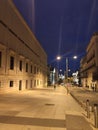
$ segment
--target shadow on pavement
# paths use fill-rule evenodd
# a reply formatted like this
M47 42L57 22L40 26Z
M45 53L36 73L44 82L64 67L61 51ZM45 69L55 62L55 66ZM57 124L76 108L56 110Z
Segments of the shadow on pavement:
M65 120L57 119L53 119L39 118L35 118L25 117L21 117L7 116L0 116L0 123L12 124L25 125L41 126L48 127L54 127L65 128L66 127L66 123Z

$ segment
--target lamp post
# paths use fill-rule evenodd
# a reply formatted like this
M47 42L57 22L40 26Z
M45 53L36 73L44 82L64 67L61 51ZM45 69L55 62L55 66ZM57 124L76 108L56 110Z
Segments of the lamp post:
M61 56L57 56L56 58L58 61L61 60ZM59 72L57 73L57 77L60 77L59 76ZM58 69L59 70L59 66ZM58 78L57 79L58 82Z
M68 74L69 68L68 57L66 57L66 66L65 77L66 81L68 78ZM57 60L61 60L61 56L57 56L56 60L57 58ZM73 59L77 59L77 58L76 54L74 57L73 55Z
M68 79L68 74L69 68L68 64L69 66L68 61L68 57L66 57L66 67L65 78ZM73 59L77 59L77 58L76 54L74 57L73 55Z
M66 74L65 72L66 76L66 80L68 77L68 58L66 56Z

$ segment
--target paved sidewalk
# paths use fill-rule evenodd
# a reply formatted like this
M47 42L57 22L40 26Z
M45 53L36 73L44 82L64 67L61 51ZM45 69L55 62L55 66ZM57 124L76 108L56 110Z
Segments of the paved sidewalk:
M77 86L72 87L68 86L70 87L67 87L69 92L74 99L78 102L85 111L86 113L86 117L87 115L86 107L87 109L86 103L88 99L89 101L89 102L90 108L89 106L90 110L90 118L86 120L88 120L95 128L95 121L94 117L95 119L94 112L94 104L98 104L98 92L94 92L86 89L82 87L75 87Z
M70 94L67 94L67 92L65 88L61 86L62 87L58 87L55 89L50 87L50 88L37 89L25 91L23 91L3 93L0 94L0 130L96 130L90 122L86 118L84 109L74 100Z
M82 87L68 87L70 93L82 106L83 107L85 108L86 106L86 101L89 100L90 106L94 106L94 104L98 104L98 92L94 92L86 89Z

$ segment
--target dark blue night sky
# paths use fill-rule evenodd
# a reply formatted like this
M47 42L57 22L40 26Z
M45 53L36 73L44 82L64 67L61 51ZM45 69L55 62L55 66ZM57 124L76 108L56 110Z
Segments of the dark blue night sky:
M85 52L87 45L90 41L90 39L93 34L93 33L98 31L98 0L34 0L13 0L19 10L29 26L34 33L35 33L36 37L39 41L45 50L48 56L48 63L57 64L57 63L55 59L57 55L61 55L63 57L61 61L59 61L59 66L64 68L65 66L65 57L70 57L69 60L69 68L73 71L77 70L79 67L79 62L81 58L85 53ZM72 57L73 55L77 55L78 56L78 60L73 61ZM36 5L32 5L32 1L34 1ZM34 8L34 13L32 13L32 12Z

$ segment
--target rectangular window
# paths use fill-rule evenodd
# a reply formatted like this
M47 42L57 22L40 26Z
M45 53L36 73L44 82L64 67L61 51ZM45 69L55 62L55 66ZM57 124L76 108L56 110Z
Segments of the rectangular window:
M11 81L10 82L10 87L13 87L13 83L15 82Z
M36 87L36 80L34 80L34 87Z
M28 89L28 80L26 80L26 89Z
M32 87L32 79L31 81L31 89Z
M2 64L2 52L0 50L0 68Z
M37 80L37 85L39 85L39 80Z
M0 89L2 87L1 84L1 80L0 83Z
M20 80L19 83L19 90L22 90L22 80Z
M10 69L13 70L14 68L14 57L12 55L10 58Z
M39 67L39 72L38 72L40 75L40 69Z
M31 74L32 72L32 64L31 66Z
M22 61L20 59L19 66L20 71L22 71Z
M36 74L36 65L34 68L34 74Z
M26 72L28 72L28 63L26 63Z
M39 69L37 67L37 75L39 73Z

